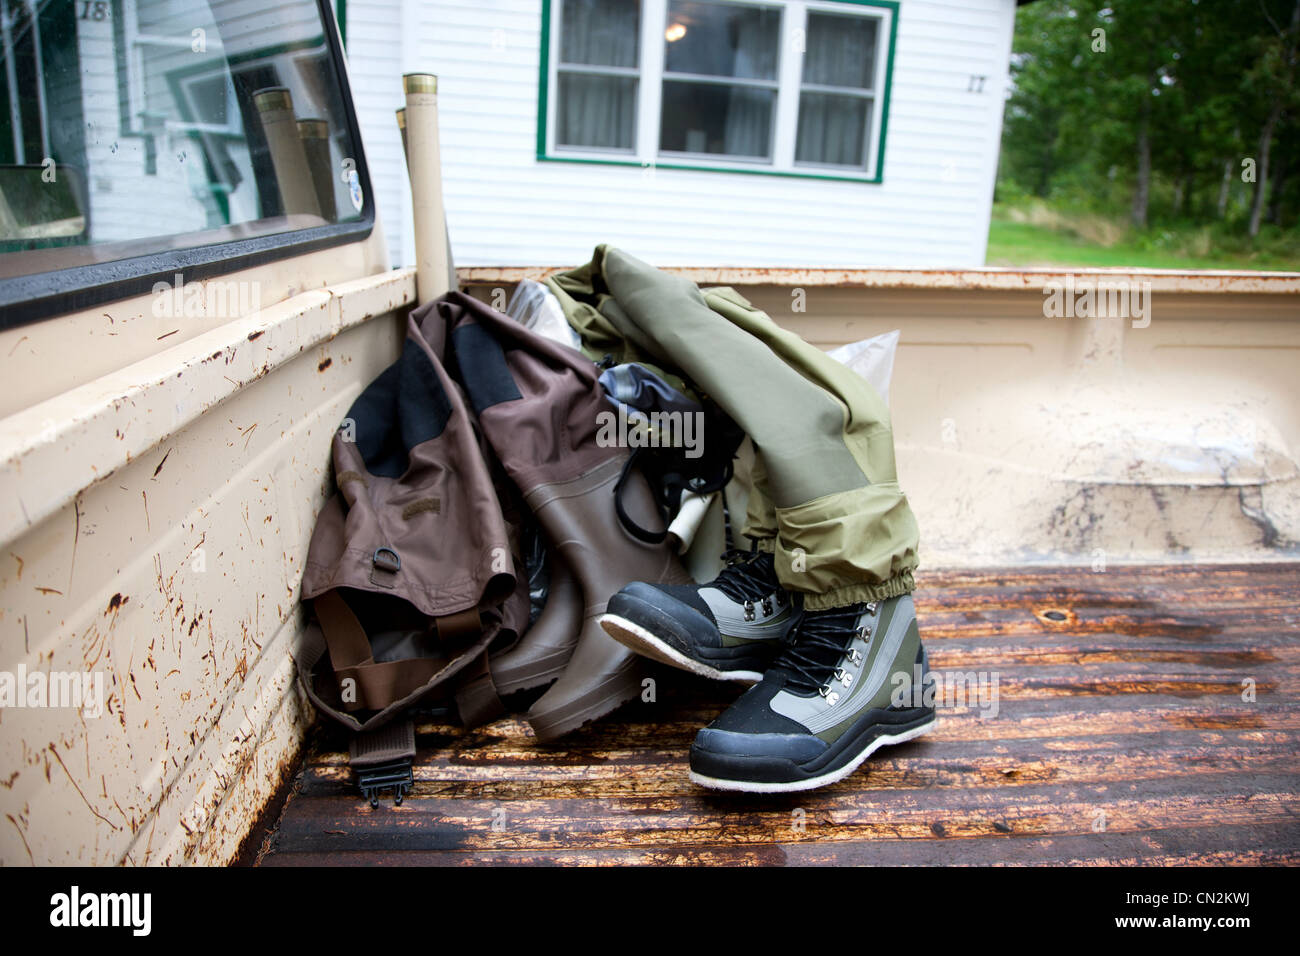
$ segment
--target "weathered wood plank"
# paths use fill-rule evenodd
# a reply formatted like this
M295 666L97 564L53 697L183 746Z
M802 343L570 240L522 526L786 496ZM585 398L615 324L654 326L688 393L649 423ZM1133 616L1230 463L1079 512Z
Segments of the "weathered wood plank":
M1300 565L1109 569L1104 575L1066 567L922 574L916 600L935 671L997 674L997 716L981 716L980 701L944 708L934 734L876 756L863 771L823 791L772 798L719 795L696 788L686 778L686 752L696 731L732 701L741 689L662 670L656 702L631 705L556 745L540 745L516 717L470 731L425 722L419 729L414 791L400 807L371 808L356 797L340 733L319 732L263 863L332 863L778 864L787 863L1147 864L1300 864Z
M542 851L502 850L408 850L398 855L378 851L346 850L277 853L266 858L265 865L389 865L395 862L411 865L701 865L751 866L780 864L891 865L1054 865L1163 866L1168 865L1247 866L1300 864L1300 837L1294 828L1250 826L1160 829L1129 833L1091 833L1043 838L1000 835L986 840L965 840L956 845L942 837L823 843L809 830L800 841L751 846L675 844L671 846L559 849Z
M950 841L987 839L1007 835L1047 837L1089 833L1099 825L1108 833L1244 825L1284 829L1295 827L1300 796L1287 789L1295 783L1290 776L1253 774L1217 779L1201 793L1189 794L1182 780L1149 781L1141 785L1042 786L1000 790L844 794L839 800L786 797L767 805L728 797L575 799L465 800L450 798L408 798L401 807L357 808L355 799L321 797L310 801L311 811L283 821L275 840L300 849L408 850L573 849L626 846L667 847L679 844L767 845L814 833L817 842L943 838Z

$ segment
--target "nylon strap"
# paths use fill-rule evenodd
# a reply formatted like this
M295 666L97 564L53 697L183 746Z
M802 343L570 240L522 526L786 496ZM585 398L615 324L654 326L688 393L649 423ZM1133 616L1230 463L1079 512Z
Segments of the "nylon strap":
M361 624L337 590L329 590L314 598L314 607L343 698L343 706L346 711L382 710L420 690L446 668L446 662L428 658L410 658L399 661L374 662L369 641ZM483 631L483 623L477 607L460 612L433 618L433 624L441 640L471 639ZM495 688L486 669L486 655L482 654L483 661L469 666L483 669L475 677L467 699L470 711L485 714L491 709L488 695L496 697Z
M415 741L414 722L408 719L398 719L376 729L354 734L349 747L349 764L355 768L362 768L404 759L413 759L415 754Z

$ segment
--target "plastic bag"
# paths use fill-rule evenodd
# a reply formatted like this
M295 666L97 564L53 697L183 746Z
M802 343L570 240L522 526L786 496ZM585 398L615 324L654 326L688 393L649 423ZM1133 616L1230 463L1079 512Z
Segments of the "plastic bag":
M893 364L900 335L899 329L842 346L827 354L856 372L872 385L888 407Z
M556 297L543 284L530 279L524 278L519 281L506 309L506 314L526 327L542 336L575 349L580 349L581 343L579 336L570 326Z

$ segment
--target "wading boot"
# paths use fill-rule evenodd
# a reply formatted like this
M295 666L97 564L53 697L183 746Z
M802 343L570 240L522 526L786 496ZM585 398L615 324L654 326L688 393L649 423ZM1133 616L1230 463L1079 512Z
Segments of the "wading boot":
M643 656L712 679L758 682L778 651L794 617L790 596L778 582L772 553L734 551L724 555L727 565L714 581L701 585L676 586L638 582L628 585L611 598L600 624L610 636Z
M883 601L803 613L792 628L789 642L757 684L697 735L689 754L691 781L715 789L762 793L807 790L829 785L849 775L879 747L908 741L933 729L936 722L932 693L926 694L924 685L932 682L917 627L912 597L905 595ZM919 674L922 688L913 687Z

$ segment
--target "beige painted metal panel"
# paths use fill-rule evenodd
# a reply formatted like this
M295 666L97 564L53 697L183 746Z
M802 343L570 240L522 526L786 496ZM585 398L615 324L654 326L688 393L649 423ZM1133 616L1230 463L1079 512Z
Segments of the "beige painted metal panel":
M0 709L0 863L219 863L231 860L295 757L311 713L295 684L291 655L303 625L297 599L300 570L315 517L329 489L329 442L353 398L398 355L404 327L399 311L415 299L413 271L375 272L385 253L378 230L365 242L222 278L259 283L263 308L246 315L181 317L173 336L150 334L161 327L149 296L6 333L0 368L19 385L0 427L0 673L91 674L102 680L103 708L8 706ZM67 347L79 335L104 349Z

